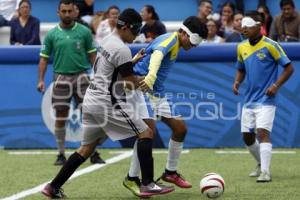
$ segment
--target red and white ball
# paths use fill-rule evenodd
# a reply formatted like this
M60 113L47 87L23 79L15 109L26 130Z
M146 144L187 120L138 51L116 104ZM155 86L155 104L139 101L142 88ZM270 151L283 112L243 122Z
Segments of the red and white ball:
M204 176L200 182L200 189L202 194L209 198L216 198L220 197L223 193L225 188L225 184L224 180L219 174L215 173L209 173L205 175Z

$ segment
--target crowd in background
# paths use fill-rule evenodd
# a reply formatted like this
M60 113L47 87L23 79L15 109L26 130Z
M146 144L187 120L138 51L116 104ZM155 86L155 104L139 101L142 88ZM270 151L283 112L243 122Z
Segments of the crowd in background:
M190 13L198 16L199 19L207 24L208 32L208 38L202 42L207 43L240 42L245 39L242 33L241 23L244 13L243 4L243 0L227 1L219 1L223 4L218 6L216 11L213 10L213 4L211 0L199 0L198 13ZM10 44L15 45L41 45L39 37L40 27L40 20L30 14L32 6L29 0L0 0L0 26L11 26L10 40ZM298 42L300 39L300 17L293 0L280 0L281 13L273 18L270 13L269 9L264 1L260 0L256 10L262 14L263 18L261 29L261 34L269 37L276 41L283 42ZM121 11L116 5L110 6L107 11L102 11L94 12L94 0L74 0L75 4L74 8L76 21L90 28L97 42L100 43L102 39L113 31L117 24L117 18ZM152 5L145 5L140 12L144 25L141 31L141 35L137 38L135 42L144 43L150 42L156 37L167 32L166 28L164 24L160 19L158 14Z

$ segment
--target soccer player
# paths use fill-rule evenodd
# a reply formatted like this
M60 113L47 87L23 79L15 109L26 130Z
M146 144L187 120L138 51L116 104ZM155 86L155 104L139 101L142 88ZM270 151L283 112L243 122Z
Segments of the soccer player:
M171 101L165 94L164 83L172 66L175 62L179 51L181 47L185 50L189 50L193 47L197 47L207 36L207 29L205 24L199 21L197 17L192 16L185 19L185 20L178 31L162 35L153 40L146 48L146 56L141 59L134 67L135 74L139 76L145 76L143 80L140 83L140 90L149 92L144 96L141 91L135 91L136 95L135 99L143 98L145 100L139 100L132 103L138 113L137 115L144 119L148 119L148 124L154 132L155 130L155 122L153 118L159 117L172 131L172 135L169 141L167 162L165 170L161 177L164 181L172 183L182 188L190 188L193 186L177 172L178 162L183 146L184 139L187 132L187 128L184 122L181 118L175 111L176 109L172 108ZM137 156L133 156L129 172L123 183L123 185L136 195L138 195L139 173L139 166ZM144 104L150 104L151 108L145 111L140 108L139 102L144 102Z
M140 164L142 176L142 182L139 195L142 197L148 197L155 195L168 193L173 191L175 187L170 187L155 183L153 179L153 173L152 142L153 132L142 119L136 119L132 117L132 110L129 104L123 99L124 89L123 81L126 81L126 88L133 89L137 88L138 80L133 72L133 64L141 57L141 53L132 60L130 49L124 43L132 43L135 38L139 33L142 25L142 20L138 12L132 9L125 9L119 16L116 30L102 41L94 66L96 72L94 78L86 92L83 104L83 140L80 148L74 153L69 158L55 178L43 189L42 193L51 198L64 198L65 196L61 189L62 186L80 165L91 155L99 141L104 135L104 131L112 140L119 140L134 136L138 137L137 144L137 154Z
M65 152L66 120L69 114L69 110L71 99L74 98L77 106L81 106L85 92L89 84L89 79L87 73L87 71L94 62L96 55L96 49L93 44L93 38L90 30L84 26L74 21L74 5L72 0L63 0L59 2L58 13L61 20L59 25L58 25L47 33L40 55L39 70L39 79L37 87L38 91L43 92L45 91L45 85L44 78L47 68L49 58L54 51L54 61L53 65L54 73L54 83L52 99L52 105L56 112L55 129L55 135L59 153L55 162L54 165L62 165L66 162ZM106 163L95 150L90 159L92 163Z
M272 144L270 138L270 134L272 130L276 107L276 95L279 89L289 78L293 72L293 68L291 62L279 44L267 37L261 35L260 30L262 20L260 14L256 11L249 11L246 16L242 19L242 25L243 33L248 39L239 44L237 48L237 71L234 84L233 85L233 91L237 96L239 93L239 86L246 77L246 81L247 88L245 92L244 104L242 112L241 123L241 130L245 144L246 144L250 153L255 159L257 163L257 169L248 175L251 177L258 177L256 182L270 182L271 180L270 166L272 153ZM283 66L283 71L278 78L278 70L279 66Z

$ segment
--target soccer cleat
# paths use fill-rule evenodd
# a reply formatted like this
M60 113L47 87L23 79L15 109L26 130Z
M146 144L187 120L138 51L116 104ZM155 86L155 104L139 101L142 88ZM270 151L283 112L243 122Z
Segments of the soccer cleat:
M257 179L256 182L259 183L271 182L272 181L270 173L264 172L263 171Z
M255 170L250 173L249 176L250 177L259 177L261 173L261 171L260 164L258 164Z
M140 193L139 197L146 198L150 197L154 195L160 195L169 193L175 190L173 186L168 186L158 183L152 182L147 185L141 185L140 188Z
M57 158L54 164L54 165L58 165L56 166L60 165L64 165L66 161L66 158L64 154L59 154L58 153Z
M165 172L164 172L161 177L161 179L167 182L172 183L176 185L181 188L191 188L192 186L183 176L176 172L173 174L168 174Z
M63 191L62 189L57 189L53 188L50 184L47 184L42 191L42 194L52 199L62 199L66 198L66 196Z
M140 184L141 186L140 179L138 177L130 178L133 180L129 180L128 177L125 177L124 181L123 182L123 186L127 188L129 190L136 196L140 197Z
M90 160L90 162L93 164L105 164L106 162L101 158L99 153L96 151L91 155Z

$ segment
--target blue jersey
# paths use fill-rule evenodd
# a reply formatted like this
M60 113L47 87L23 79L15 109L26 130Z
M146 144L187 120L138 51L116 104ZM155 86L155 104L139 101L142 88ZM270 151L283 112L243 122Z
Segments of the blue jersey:
M266 91L271 85L275 83L278 77L278 65L285 66L291 62L281 47L278 43L264 36L255 46L250 45L248 40L243 42L238 45L237 52L237 68L240 69L245 70L246 75L247 87L245 95L244 103L249 106L258 104L275 105L275 96L271 97L266 95Z
M171 67L176 60L180 48L178 38L178 33L176 32L174 33L167 33L160 36L153 40L146 48L146 56L139 61L134 67L134 71L136 75L143 76L147 75L149 71L149 66L151 55L155 50L158 50L162 52L164 56L160 66L157 73L157 77L154 83L153 88L153 94L157 96L164 96L164 83L166 79Z

